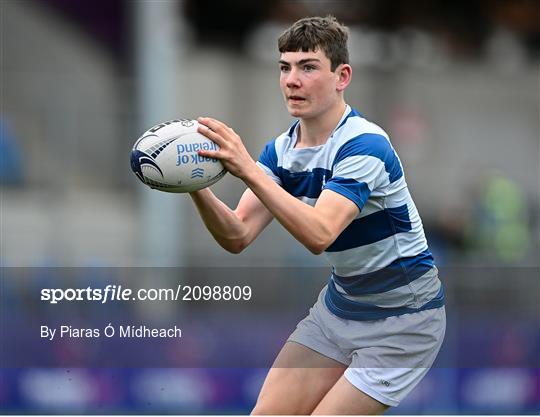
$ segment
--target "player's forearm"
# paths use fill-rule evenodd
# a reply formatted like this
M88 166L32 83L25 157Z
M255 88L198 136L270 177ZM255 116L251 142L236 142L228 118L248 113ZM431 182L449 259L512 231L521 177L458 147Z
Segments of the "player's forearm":
M292 196L283 189L268 177L263 171L256 169L251 172L243 179L246 184L263 203L278 221L301 243L314 254L319 254L325 250L336 238L335 234L328 225L328 219L323 219L312 206L306 204Z
M229 207L219 199L207 188L190 194L193 201L205 225L216 241L226 250L233 253L239 253L245 248L246 244L247 230L245 225Z

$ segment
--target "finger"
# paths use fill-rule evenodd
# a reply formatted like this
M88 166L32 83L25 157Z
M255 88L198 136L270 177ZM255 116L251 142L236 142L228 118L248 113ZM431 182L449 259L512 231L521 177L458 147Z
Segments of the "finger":
M217 144L221 147L225 142L221 135L220 135L205 125L200 125L197 130L197 131L205 136Z
M219 151L213 151L202 150L198 151L198 153L199 156L218 159L222 159L223 157Z
M207 124L214 126L215 127L229 128L227 127L229 126L219 120L211 117L203 116L205 117L200 117L199 116L198 121L204 122L202 123Z
M209 117L199 117L197 120L201 123L207 126L211 129L215 131L217 131L221 129L225 130L230 129L226 124L216 119Z

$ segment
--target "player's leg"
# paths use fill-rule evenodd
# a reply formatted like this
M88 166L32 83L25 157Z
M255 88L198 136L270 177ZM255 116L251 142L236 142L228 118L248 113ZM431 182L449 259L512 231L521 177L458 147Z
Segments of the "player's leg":
M382 403L369 396L354 386L343 375L316 407L312 414L317 415L373 415L382 414L389 406Z
M435 359L443 341L446 321L444 308L441 308L388 318L382 321L350 323L349 326L339 329L339 338L344 339L343 332L347 331L354 335L352 339L359 348L352 355L352 361L343 376L321 401L314 411L314 414L380 414L390 406L398 406L400 402L425 376Z
M255 415L309 415L341 377L346 368L344 364L318 353L307 347L295 342L287 342L282 349L267 376L260 393L255 407L251 413Z

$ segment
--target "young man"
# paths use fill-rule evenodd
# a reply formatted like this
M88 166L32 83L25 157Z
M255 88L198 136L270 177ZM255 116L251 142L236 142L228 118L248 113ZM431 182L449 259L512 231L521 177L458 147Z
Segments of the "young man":
M234 212L206 188L191 195L205 224L218 243L230 252L239 253L275 218L300 242L315 255L325 252L332 266L332 277L307 317L301 321L282 349L264 383L253 414L377 414L398 403L420 381L434 361L443 340L445 328L444 295L424 234L421 221L405 182L402 166L385 132L346 104L343 93L351 81L352 69L348 63L347 30L332 17L300 19L279 37L280 85L289 114L298 119L286 132L266 145L257 163L251 158L238 135L224 123L208 117L200 118L200 132L220 145L219 151L200 151L201 155L220 159L228 171L242 180L248 187Z

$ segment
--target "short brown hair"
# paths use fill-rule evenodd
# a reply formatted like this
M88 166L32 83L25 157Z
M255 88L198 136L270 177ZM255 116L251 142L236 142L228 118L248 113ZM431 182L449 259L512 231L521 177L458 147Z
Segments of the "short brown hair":
M330 60L331 64L331 70L334 71L339 64L349 64L349 55L347 46L348 34L348 28L338 22L336 18L330 15L326 17L309 17L298 20L279 37L278 42L279 53L303 51L302 52L316 51L321 49Z

